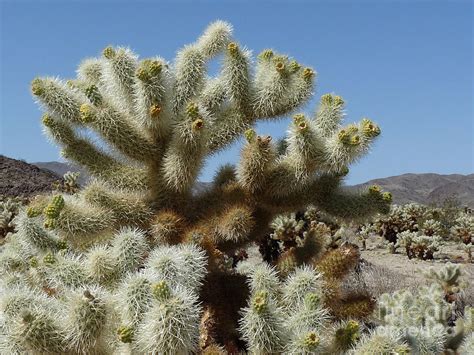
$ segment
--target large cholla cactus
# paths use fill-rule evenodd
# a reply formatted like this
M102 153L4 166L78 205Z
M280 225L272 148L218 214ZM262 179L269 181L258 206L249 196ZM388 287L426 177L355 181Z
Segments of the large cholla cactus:
M37 78L32 81L32 92L46 111L42 120L46 132L62 149L63 156L86 169L95 179L81 191L73 195L59 194L37 198L22 217L18 233L4 249L1 256L2 298L1 302L2 328L0 345L3 353L112 353L129 352L151 354L191 353L199 348L199 341L208 334L210 350L224 347L229 351L253 348L253 328L246 326L247 311L239 327L239 310L245 307L249 293L245 276L235 272L235 266L244 254L243 248L264 238L269 232L269 223L276 215L303 209L309 204L338 217L359 219L371 214L387 211L391 196L374 187L361 194L350 194L338 188L349 166L367 152L380 129L367 118L343 127L344 103L343 98L331 94L323 95L315 115L294 114L283 149L278 150L270 137L257 135L253 128L257 121L276 119L295 111L311 98L314 87L315 71L286 56L267 49L259 55L254 68L249 51L231 39L231 26L219 21L210 25L196 42L181 49L172 65L158 56L141 60L126 47L106 47L100 58L87 59L80 64L77 79L64 81L53 78ZM196 180L206 158L222 150L243 135L246 140L238 166L223 166L217 173L211 187L200 193L195 192ZM318 266L328 284L338 286L344 272L354 265L357 254L351 249L327 255ZM218 56L222 56L222 70L216 78L206 76L207 63ZM317 339L308 333L302 341L295 338L294 349L303 344L315 344ZM89 130L103 139L108 148L86 136ZM311 247L299 261L312 264Z

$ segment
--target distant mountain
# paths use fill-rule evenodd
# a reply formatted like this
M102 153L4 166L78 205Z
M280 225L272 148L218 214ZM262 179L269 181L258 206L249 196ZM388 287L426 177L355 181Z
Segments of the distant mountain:
M408 173L401 175L371 180L365 183L356 185L349 187L352 189L361 189L371 185L379 185L383 190L392 192L394 203L399 204L403 204L413 202L424 204L440 203L447 198L455 197L461 204L474 208L474 174L464 175L459 174L443 175L431 173L419 174Z
M34 165L25 162L25 161L13 159L0 155L0 194L6 196L23 196L27 197L35 195L42 192L48 192L52 190L52 185L54 181L62 180L61 176L49 170L42 169Z
M474 174L464 175L458 174L444 175L432 173L418 174L409 173L401 175L376 179L360 184L348 186L349 190L359 190L375 184L381 186L384 191L390 191L393 196L394 203L399 204L403 204L413 202L424 204L429 204L441 202L446 198L455 197L461 204L474 208ZM80 171L79 183L83 186L87 181L89 177L86 171L77 166L55 161L32 163L44 170L48 170L60 176L69 171ZM199 182L196 187L196 191L202 191L208 187L209 183L203 182Z

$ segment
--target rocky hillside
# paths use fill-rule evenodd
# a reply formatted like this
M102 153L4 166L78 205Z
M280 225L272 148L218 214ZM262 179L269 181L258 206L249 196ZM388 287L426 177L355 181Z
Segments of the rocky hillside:
M459 174L443 175L431 173L421 174L408 174L371 180L362 184L351 186L355 189L361 188L375 184L381 186L385 191L389 191L393 194L394 203L402 204L413 202L424 204L440 203L447 198L455 197L461 204L474 208L474 174L464 175Z
M13 159L0 155L0 195L9 196L21 196L28 197L41 192L51 191L52 183L62 179L61 175L59 175L49 170L45 170L33 165L20 160Z

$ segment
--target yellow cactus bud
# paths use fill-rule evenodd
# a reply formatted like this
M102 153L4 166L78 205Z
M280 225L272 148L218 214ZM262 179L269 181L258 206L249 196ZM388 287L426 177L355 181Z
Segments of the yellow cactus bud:
M333 97L334 105L337 106L343 106L345 103L342 97L337 95Z
M36 208L32 207L29 207L27 210L27 217L30 218L36 217L42 214L42 213L41 209Z
M149 113L152 118L156 118L160 115L161 111L161 107L155 104L154 104L150 107L149 112Z
M117 333L119 340L124 343L131 343L133 340L134 334L134 330L132 327L126 326L122 326L118 328Z
M392 202L392 198L393 198L391 193L389 192L384 192L382 195L383 200L387 202Z
M321 96L321 103L327 105L331 105L333 102L333 95L331 94L325 94Z
M41 96L44 92L43 81L39 78L35 78L31 83L31 90L33 94L37 96Z
M293 60L292 60L289 65L290 69L290 73L291 72L293 73L298 71L301 67L301 66L297 61Z
M155 297L160 300L164 300L169 299L171 295L171 291L169 287L165 281L160 281L152 286L152 292Z
M380 128L370 120L366 118L365 117L362 121L362 129L365 136L372 137L378 136L380 133Z
M45 113L42 117L42 122L46 127L50 127L53 123L54 122L50 115L46 114Z
M232 42L228 44L227 48L230 54L234 55L235 54L238 52L238 45L234 42Z
M304 341L304 345L309 348L312 349L313 349L319 345L320 343L320 339L315 332L310 332L305 336Z
M148 79L148 74L146 69L142 67L140 67L136 70L136 74L137 78L143 81L149 80Z
M93 117L94 117L93 113L93 109L91 105L86 104L82 104L80 107L81 121L84 123L88 123L93 121Z
M267 49L263 51L258 55L258 58L263 60L267 60L271 59L274 55L274 52L272 50L268 49Z
M56 258L55 257L52 253L47 253L43 258L43 263L49 265L51 265L55 263L56 262Z
M37 267L39 263L37 258L34 256L32 256L29 260L29 264L31 267L35 268Z
M247 141L250 143L255 140L256 136L256 132L252 129L247 129L244 134Z
M67 241L63 240L59 240L57 243L57 248L61 250L64 250L68 248L68 244Z
M199 109L197 104L193 102L191 102L187 105L186 112L188 116L194 118L198 118L199 113Z
M368 190L370 192L368 193L375 194L380 194L381 190L380 186L376 185L371 185L373 186L370 186Z
M150 74L153 76L156 76L161 73L162 69L162 63L158 61L154 60L150 62L149 67Z
M257 313L263 313L267 306L267 294L265 291L261 291L257 293L252 302L252 306Z
M338 139L340 142L344 144L348 144L350 141L350 135L346 130L342 129L341 129L338 134Z
M115 57L116 53L113 47L111 46L109 46L105 48L102 53L104 57L108 59L113 59L111 58Z
M297 126L298 124L299 123L303 121L305 121L305 115L303 114L295 114L293 117L293 121Z
M354 146L360 144L360 137L359 135L356 135L352 136L350 140L350 144Z
M358 322L354 320L349 320L347 324L347 328L350 332L354 333L359 331L360 326Z
M311 68L307 67L303 70L303 78L307 80L311 79L314 75L315 73Z

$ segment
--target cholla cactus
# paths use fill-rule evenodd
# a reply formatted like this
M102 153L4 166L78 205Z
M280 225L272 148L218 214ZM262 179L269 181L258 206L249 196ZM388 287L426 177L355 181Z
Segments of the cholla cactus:
M394 247L402 247L404 248L409 259L416 258L420 259L425 260L433 259L434 253L438 251L441 243L441 237L435 235L431 236L424 235L416 232L405 231L398 234L398 239L397 243Z
M292 213L288 215L282 215L278 216L271 222L270 226L273 230L273 233L271 234L271 238L285 242L286 241L295 241L299 234L302 230L305 224L305 220L296 220L296 216L295 213Z
M419 228L422 233L427 236L440 235L442 230L442 227L440 222L433 219L429 219L425 221L424 221Z
M244 276L235 272L235 264L244 255L242 249L270 234L269 224L276 215L303 209L312 203L323 211L342 218L357 219L389 209L390 196L375 188L355 195L338 188L350 165L366 153L381 130L369 118L343 127L344 101L339 95L323 94L316 113L309 115L296 112L311 98L316 74L314 70L272 50L265 50L258 57L254 68L249 51L231 38L231 25L218 21L209 26L198 40L180 50L174 62L170 63L159 57L140 59L129 48L108 46L100 58L88 58L79 65L77 79L65 81L50 77L33 79L31 90L46 112L42 119L45 131L61 148L63 156L87 170L94 179L82 190L74 195L57 193L40 198L31 205L16 239L2 250L1 274L6 290L17 287L34 290L53 304L57 314L39 305L21 319L22 310L8 316L2 338L2 352L157 353L190 353L198 351L199 332L205 333L207 325L214 324L218 332L214 349L241 350L246 346L256 350L280 349L280 325L259 319L264 314L279 320L279 307L271 296L251 297L251 306L243 319L251 318L262 322L258 327L240 326L247 344L242 345L238 331L239 310L245 305L249 292ZM224 166L218 172L211 187L202 192L195 192L196 181L206 158L240 138L246 138L238 166ZM257 134L253 128L258 121L276 119L293 113L284 154L278 155L271 137ZM315 248L314 226L310 226L303 246L285 257L290 262L313 264L322 249ZM9 325L23 322L31 325L37 321L48 332L30 331L34 339L15 337ZM216 78L206 76L207 62L222 55L222 70ZM318 338L305 330L294 343L311 348L318 345ZM104 149L87 136L89 131L101 138L112 149ZM329 259L341 273L345 258ZM256 333L260 326L275 332L271 336ZM43 336L47 333L59 341L45 344ZM201 305L209 321L200 323ZM332 264L326 263L325 273L330 276Z
M445 300L445 290L438 284L433 284L428 287L422 287L415 293L401 290L391 294L384 294L379 298L375 318L380 325L369 333L363 336L360 343L355 346L354 354L391 354L395 353L438 354L458 350L463 344L468 344L473 331L471 318L473 314L468 306L464 313L464 318L458 318L453 326L453 305ZM444 285L457 283L460 273L459 266L449 265L436 273L436 281Z
M10 233L15 232L15 226L14 219L24 202L21 198L16 198L6 197L0 196L0 241L4 238Z
M59 181L54 183L53 186L53 191L62 192L69 194L73 194L79 191L80 187L78 181L77 181L81 173L77 172L73 172L69 171L63 175L63 181Z
M413 203L402 206L393 205L390 211L387 215L382 215L373 222L372 228L388 241L392 243L397 243L397 234L401 232L408 231L412 232L419 231L419 225L427 216L427 207L418 204Z
M428 279L432 279L441 286L445 294L445 298L448 302L452 302L456 301L458 292L460 292L462 271L460 265L449 263L447 263L443 268L437 271L435 268L430 268L427 274Z
M472 262L473 258L472 257L472 250L474 250L474 216L466 214L462 214L462 215L458 217L455 221L454 225L451 229L451 232L454 238L462 243L468 255L469 262Z

